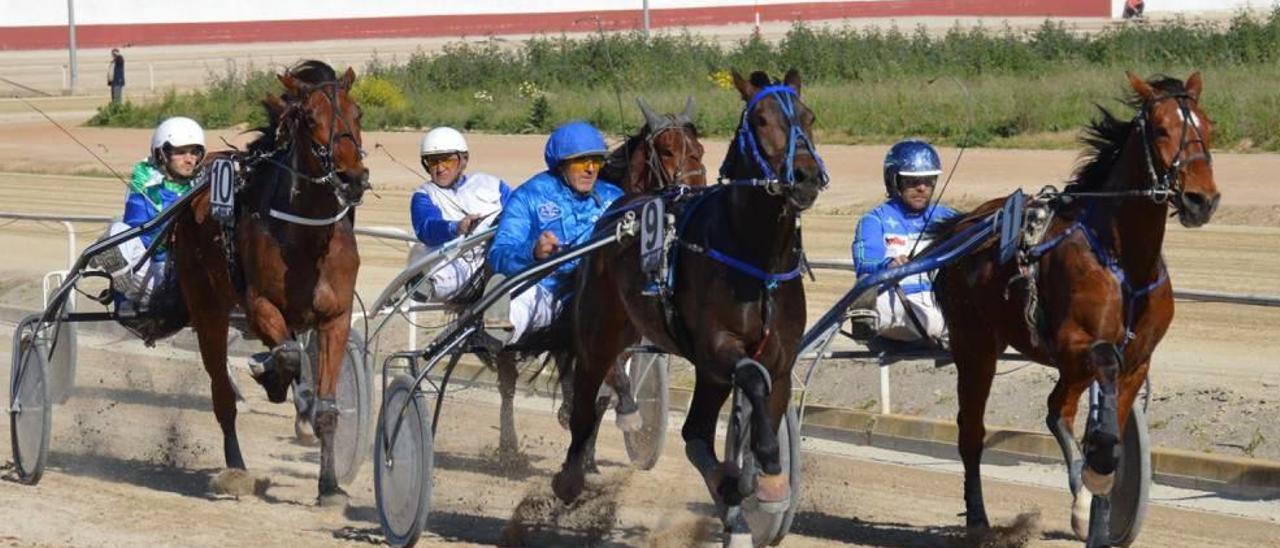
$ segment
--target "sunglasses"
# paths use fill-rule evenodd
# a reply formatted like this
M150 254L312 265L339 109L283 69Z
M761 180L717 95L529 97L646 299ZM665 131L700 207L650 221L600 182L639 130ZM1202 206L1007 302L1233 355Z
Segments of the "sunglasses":
M899 178L899 185L904 188L909 187L922 186L935 187L937 180L937 176L918 177L904 176Z
M455 168L460 164L460 156L457 154L449 154L445 155L423 156L423 162L430 170L440 166L443 166L450 169Z
M584 156L565 160L566 165L571 169L580 170L599 170L605 163L605 158L598 156Z

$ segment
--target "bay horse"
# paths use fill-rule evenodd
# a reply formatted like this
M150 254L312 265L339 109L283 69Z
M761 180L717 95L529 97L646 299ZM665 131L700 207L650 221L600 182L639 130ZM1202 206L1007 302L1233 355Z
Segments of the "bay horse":
M355 209L368 186L368 169L363 165L359 108L349 95L356 74L350 68L340 78L331 67L318 61L306 61L277 77L285 90L284 96L269 95L264 102L270 121L240 160L245 185L237 194L233 230L227 230L212 216L209 192L195 198L192 207L175 221L173 248L181 289L189 308L205 369L210 375L214 412L224 435L225 470L215 479L215 487L243 493L247 476L237 436L235 395L226 365L228 328L233 309L244 311L249 329L271 349L271 368L255 377L275 404L283 401L301 366L301 350L294 333L313 328L318 345L317 394L314 427L321 446L318 502L323 505L345 504L347 496L336 480L333 452L337 419L336 388L349 334L354 288L360 262L353 230Z
M682 356L696 365L696 386L683 431L687 456L704 478L713 497L733 507L741 502L735 467L717 460L714 445L718 413L736 384L752 404L753 451L763 471L756 494L762 502L785 502L791 497L787 474L781 467L776 433L791 398L791 371L806 319L799 217L815 200L828 180L811 138L814 116L800 99L801 77L793 68L781 82L771 81L764 72L754 72L748 81L735 71L732 80L745 105L735 140L720 170L721 178L732 182L688 193L690 201L672 200L679 219L671 286L657 297L643 294L649 279L641 270L637 238L603 248L586 258L578 274L578 294L574 303L576 350L571 426L572 440L562 467L553 480L553 490L563 502L575 501L584 488L584 460L600 416L592 401L599 386L627 348L644 337L670 354ZM612 209L626 208L644 195L617 201Z
M1047 426L1059 442L1071 470L1070 485L1074 497L1073 528L1085 538L1091 497L1110 493L1118 460L1117 450L1135 398L1147 377L1153 352L1174 318L1173 290L1161 252L1170 206L1185 227L1197 227L1209 222L1219 201L1210 154L1212 123L1200 108L1202 84L1198 71L1184 82L1163 76L1147 81L1128 73L1134 117L1123 121L1102 107L1081 141L1089 148L1071 183L1049 203L1053 216L1042 242L1029 249L1029 258L1020 266L1016 260L1001 264L994 243L940 269L934 286L950 332L951 351L958 369L958 447L965 468L964 487L967 526L972 530L988 529L979 469L985 434L983 418L999 354L1010 344L1026 357L1058 369L1060 378L1048 398ZM1082 446L1075 443L1074 424L1081 393L1095 381L1099 384L1098 426L1085 433ZM960 231L1002 207L997 199L939 226L937 242Z

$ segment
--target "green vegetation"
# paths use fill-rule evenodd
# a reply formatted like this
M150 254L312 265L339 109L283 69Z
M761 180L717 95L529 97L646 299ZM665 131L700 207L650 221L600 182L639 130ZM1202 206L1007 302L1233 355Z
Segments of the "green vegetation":
M354 93L363 105L365 129L405 129L449 125L473 131L541 132L566 119L583 118L616 135L631 131L641 122L632 97L642 94L659 109L678 110L687 94L698 99L698 124L707 134L725 136L735 127L742 102L729 84L728 69L764 69L776 76L790 66L802 70L806 100L817 114L821 142L886 142L911 134L950 144L965 142L982 146L1074 147L1072 136L1095 112L1095 103L1124 113L1125 69L1147 76L1158 72L1184 78L1196 69L1205 75L1204 109L1215 121L1215 145L1220 148L1280 150L1280 62L1280 13L1279 9L1263 19L1241 14L1222 26L1179 19L1160 24L1118 25L1093 34L1077 33L1064 24L1050 22L1026 32L1000 28L955 29L933 36L920 29L820 29L798 25L776 44L752 38L727 46L690 34L659 35L647 41L636 32L575 39L539 36L516 47L504 47L496 41L452 44L437 54L417 54L399 65L377 60L364 67ZM146 127L171 114L190 115L210 127L264 122L258 100L278 86L268 71L213 76L204 92L167 93L152 103L104 107L90 125Z

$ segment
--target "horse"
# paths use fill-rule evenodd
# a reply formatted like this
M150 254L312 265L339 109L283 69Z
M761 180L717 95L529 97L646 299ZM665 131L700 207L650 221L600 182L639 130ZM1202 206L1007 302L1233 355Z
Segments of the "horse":
M696 365L696 386L682 433L688 457L704 478L713 498L734 507L741 502L735 466L719 463L713 447L718 414L735 384L752 403L753 450L763 470L756 495L764 502L789 501L790 491L787 474L781 467L776 433L791 398L791 372L806 316L799 215L811 206L828 180L811 138L814 115L801 100L801 76L792 68L782 82L772 81L764 72L755 72L747 80L734 70L733 82L745 105L735 139L720 169L721 178L732 181L699 191L674 193L691 197L688 201L671 200L679 209L677 253L672 266L672 285L654 297L643 292L650 279L642 273L636 238L606 247L587 257L579 271L574 311L576 347L571 425L572 438L563 466L553 479L553 491L566 504L578 498L584 487L584 460L601 415L591 403L599 387L626 349L644 337L669 354L682 356ZM647 197L641 195L618 200L612 209L624 209Z
M223 432L225 468L215 479L214 488L245 494L247 474L236 431L235 392L226 366L228 329L233 309L243 310L249 329L271 349L271 369L256 376L273 403L283 402L301 366L301 347L293 340L296 332L314 328L318 351L314 428L321 445L318 503L322 505L345 504L347 496L336 480L333 451L338 411L335 402L337 382L348 338L354 288L360 262L353 230L355 211L368 187L369 170L363 165L359 108L348 94L356 76L350 68L340 78L328 64L307 60L277 77L285 90L284 96L269 95L263 102L270 122L239 157L244 186L237 194L233 230L228 230L212 216L209 192L194 198L190 209L175 220L173 247L181 290L189 308L202 360L211 382L214 413Z
M936 293L950 332L950 348L958 370L958 449L964 465L964 494L967 528L980 531L989 528L979 472L985 432L983 417L999 354L1010 345L1032 360L1058 369L1060 378L1048 398L1047 423L1070 466L1070 486L1074 497L1073 528L1085 538L1091 497L1110 493L1118 460L1116 452L1135 398L1146 380L1154 350L1169 327L1174 311L1173 289L1161 253L1170 206L1185 227L1198 227L1210 221L1221 196L1214 181L1210 151L1212 123L1200 108L1202 81L1197 71L1184 82L1163 76L1147 80L1128 73L1134 116L1126 122L1100 106L1100 116L1088 126L1081 143L1088 148L1069 185L1060 193L1047 192L1052 219L1045 221L1043 241L1029 242L1025 261L1000 262L994 238L977 251L939 269L935 282ZM1098 426L1085 433L1082 446L1075 444L1074 422L1081 393L1095 381L1099 384ZM1001 208L999 199L938 226L935 242L942 241Z

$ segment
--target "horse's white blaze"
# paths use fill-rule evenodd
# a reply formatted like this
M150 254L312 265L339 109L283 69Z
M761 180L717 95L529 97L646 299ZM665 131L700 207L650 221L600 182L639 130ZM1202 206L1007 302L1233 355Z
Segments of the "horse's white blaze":
M1194 127L1200 127L1200 121L1198 117L1195 112L1191 111L1187 111L1190 115L1190 125ZM1180 121L1187 122L1186 116L1183 109L1179 108L1178 111Z

